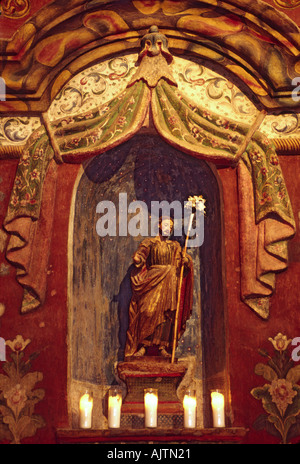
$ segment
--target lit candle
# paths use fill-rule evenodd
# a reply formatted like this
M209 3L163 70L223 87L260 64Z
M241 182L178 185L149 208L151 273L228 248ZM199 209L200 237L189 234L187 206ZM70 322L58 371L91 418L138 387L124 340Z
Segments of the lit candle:
M119 428L120 426L121 413L122 399L122 393L121 388L111 388L109 392L108 405L108 426L111 428Z
M148 427L157 427L157 411L158 399L157 390L155 389L149 388L151 389L145 389L144 401L145 411L145 426Z
M213 426L216 427L225 427L224 403L224 395L218 391L215 391L211 392L211 401L213 416Z
M85 393L80 399L80 428L91 428L92 424L92 418L93 402L93 398L87 393Z
M184 427L187 428L195 428L196 426L196 401L195 392L189 390L186 393L183 400L184 414Z

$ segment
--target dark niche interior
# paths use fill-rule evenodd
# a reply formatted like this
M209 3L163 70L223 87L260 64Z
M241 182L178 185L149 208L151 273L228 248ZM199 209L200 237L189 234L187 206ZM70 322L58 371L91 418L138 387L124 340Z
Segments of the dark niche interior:
M126 213L128 222L135 216L126 209L132 201L142 201L147 205L149 227L151 220L151 201L186 201L190 195L202 195L206 200L206 213L204 223L204 240L203 245L187 249L194 261L194 297L193 312L185 332L179 341L176 358L194 357L196 369L194 375L203 381L204 421L208 427L211 422L209 393L211 388L223 388L228 395L226 376L225 310L222 217L222 194L215 167L206 162L187 155L174 148L155 135L137 135L127 142L94 158L83 165L83 172L78 183L74 205L74 219L71 231L72 278L70 284L70 321L71 343L70 370L72 380L88 382L93 384L112 385L116 383L115 364L123 360L128 322L128 309L131 296L130 275L132 264L132 256L143 236L133 236L128 233L120 236L119 231L124 227L123 218ZM116 235L100 236L97 230L97 222L101 216L97 211L97 204L106 201L116 205ZM120 203L120 194L126 193L127 205ZM175 238L183 245L185 238L184 232Z

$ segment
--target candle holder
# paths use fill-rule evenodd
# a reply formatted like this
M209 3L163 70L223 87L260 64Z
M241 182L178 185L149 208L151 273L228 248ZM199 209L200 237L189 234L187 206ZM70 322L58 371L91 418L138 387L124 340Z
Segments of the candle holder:
M122 399L122 388L117 386L118 387L114 387L110 388L109 392L108 401L108 427L111 428L119 428L120 426L121 415Z
M225 404L224 395L221 390L215 390L211 391L211 401L213 420L213 427L225 427L225 417L224 406Z
M197 409L196 394L195 390L189 389L185 392L185 393L183 401L184 415L184 427L187 428L195 428L196 426L196 411Z
M93 393L85 389L85 393L80 397L79 406L79 424L80 428L87 429L91 428L92 426L92 422L93 400Z
M158 397L158 393L157 389L151 388L146 388L148 389L144 389L144 396L145 418L145 427L149 427L152 428L157 427L157 415Z

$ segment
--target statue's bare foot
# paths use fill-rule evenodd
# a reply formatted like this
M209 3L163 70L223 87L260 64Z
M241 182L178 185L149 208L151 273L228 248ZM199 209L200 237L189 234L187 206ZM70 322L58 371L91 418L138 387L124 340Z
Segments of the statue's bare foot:
M136 356L144 356L144 355L146 351L145 347L143 346L133 355Z
M160 351L161 355L164 357L171 357L171 355L167 352L165 348L161 348Z

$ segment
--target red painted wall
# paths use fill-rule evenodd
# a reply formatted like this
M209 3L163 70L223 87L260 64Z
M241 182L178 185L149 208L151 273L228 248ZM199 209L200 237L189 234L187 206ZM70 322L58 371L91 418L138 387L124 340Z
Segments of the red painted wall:
M68 219L73 186L79 167L75 165L62 165L58 172L58 184L52 242L48 273L48 284L46 302L40 309L30 314L20 315L20 309L23 291L15 278L14 268L10 266L10 275L0 278L0 301L6 305L5 315L0 319L0 335L7 340L12 340L20 333L24 339L31 339L31 343L26 350L30 353L39 351L41 355L33 362L32 371L39 371L43 373L43 381L35 386L45 390L45 398L36 405L35 412L41 415L47 424L47 428L39 429L34 437L22 441L22 443L53 443L55 439L55 427L68 427L67 402L67 253ZM0 186L1 192L5 189L6 197L1 209L1 223L2 223L13 182L17 163L10 161L0 161L0 175L3 180ZM5 258L1 254L1 263Z
M288 269L277 276L276 283L276 291L271 300L269 321L262 320L243 304L240 299L239 252L237 247L238 239L238 226L237 191L235 173L231 170L224 170L220 172L224 191L227 279L228 313L228 353L233 415L233 422L235 426L246 426L249 430L245 441L249 443L278 443L278 439L262 431L258 432L253 429L252 425L256 418L264 412L260 402L253 398L250 392L252 388L267 383L264 379L254 373L255 365L259 362L265 362L258 352L258 348L263 348L272 353L272 346L268 339L269 337L273 338L280 332L290 338L300 336L300 294L299 290L300 272L299 254L297 250L300 241L298 213L300 209L299 180L300 156L281 156L280 161L296 220L297 232L290 245L290 261ZM299 258L297 262L292 260Z
M264 379L254 374L255 365L262 360L257 348L271 349L268 337L273 337L279 332L293 338L300 335L299 311L300 305L298 286L300 280L299 243L299 230L291 245L291 261L288 269L276 277L276 292L271 301L270 321L263 321L240 301L240 269L238 241L239 232L236 173L232 168L218 170L223 187L226 257L227 295L227 332L228 364L230 379L232 402L232 425L247 427L249 431L245 439L245 443L279 443L277 439L265 432L257 432L252 427L253 422L263 411L261 404L250 395L251 388L264 384ZM67 247L69 211L73 186L79 169L79 165L60 165L58 171L58 180L52 242L48 274L48 285L46 302L43 307L31 314L21 315L19 311L22 298L22 289L16 281L14 267L9 265L9 274L0 278L0 302L5 304L6 309L3 317L0 318L0 336L12 340L20 333L24 339L30 338L32 343L25 349L29 352L39 351L41 355L34 361L32 370L43 372L43 379L36 387L45 389L45 398L36 405L35 412L42 415L47 424L45 428L39 429L34 437L23 440L22 443L55 443L55 427L68 427L67 402ZM298 226L298 212L300 208L299 182L300 156L281 156L280 160ZM0 189L5 195L0 204L0 224L3 222L16 170L17 164L15 160L0 161ZM0 267L3 262L7 265L4 252L0 256Z

